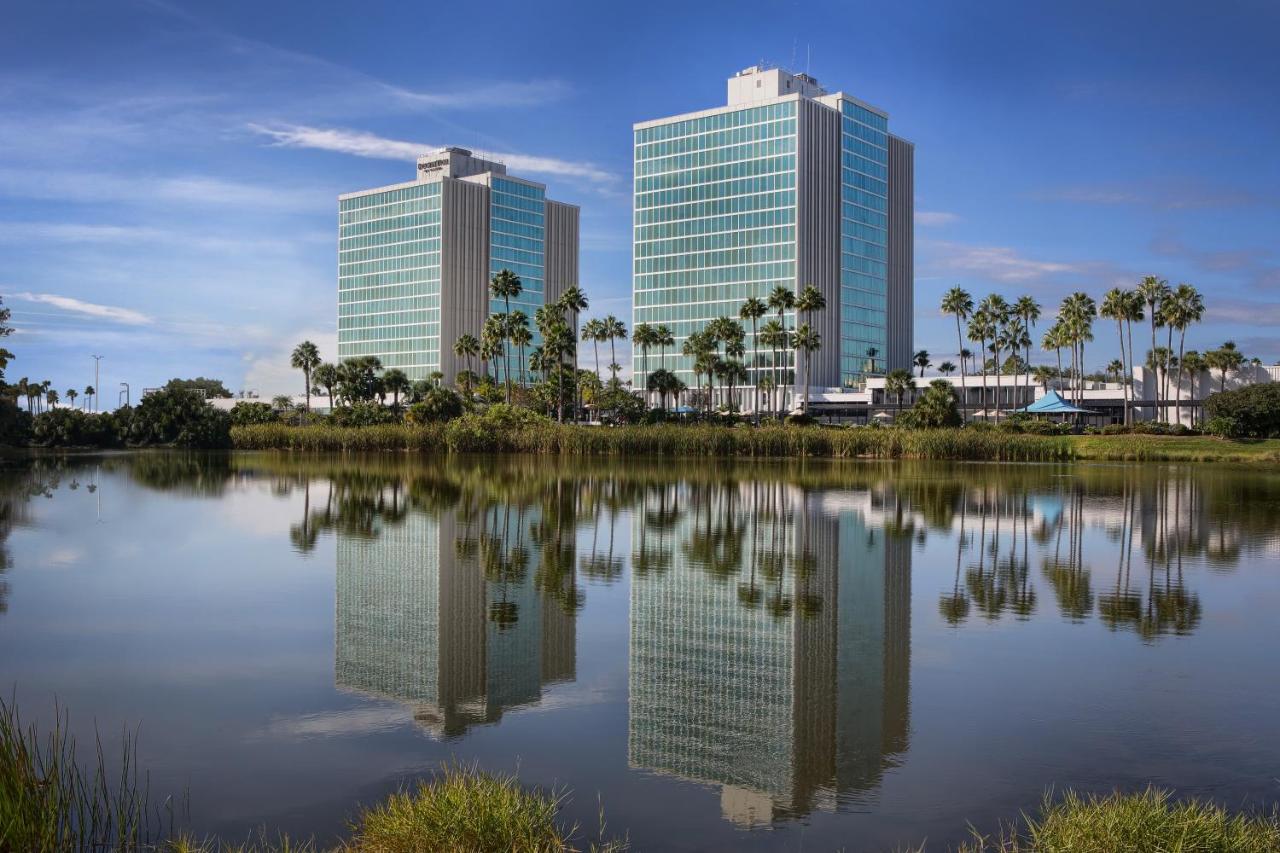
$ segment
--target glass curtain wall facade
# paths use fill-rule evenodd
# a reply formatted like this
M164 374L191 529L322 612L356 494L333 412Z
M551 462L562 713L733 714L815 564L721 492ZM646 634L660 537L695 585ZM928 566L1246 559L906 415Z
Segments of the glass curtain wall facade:
M441 210L441 186L437 181L339 200L339 241L338 358L377 355L385 368L402 368L412 379L424 378L440 367Z
M841 98L841 153L840 354L840 378L842 386L854 385L866 373L884 372L887 355L888 140L887 118Z
M510 304L511 313L521 312L526 316L533 339L522 355L517 347L509 354L513 381L523 382L532 377L527 368L528 353L541 344L541 336L534 322L534 313L544 304L545 282L545 190L540 186L495 176L490 183L490 231L491 239L489 272L491 277L506 268L520 277L523 290ZM490 314L502 315L508 307L502 298L490 297ZM506 379L506 358L499 360L493 367L500 382Z
M796 103L792 101L736 110L635 130L634 322L668 326L676 342L666 358L666 366L691 387L695 384L691 358L679 354L686 338L720 316L736 318L743 301L752 296L765 299L777 285L794 289L796 270ZM746 364L753 384L758 371L769 371L772 356L768 348L757 349L748 323Z

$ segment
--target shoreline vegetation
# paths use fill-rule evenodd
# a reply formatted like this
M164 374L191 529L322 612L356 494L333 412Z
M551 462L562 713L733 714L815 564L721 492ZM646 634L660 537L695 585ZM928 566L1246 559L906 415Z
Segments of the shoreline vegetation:
M36 725L24 726L14 705L0 699L0 850L49 851L84 850L131 850L161 853L311 853L432 853L436 851L543 853L578 851L617 853L630 849L628 838L610 837L601 804L595 836L561 816L570 791L525 786L513 775L487 773L473 766L450 764L372 806L358 808L345 838L330 846L268 833L265 828L246 843L198 837L180 827L170 797L157 804L136 764L136 739L126 732L118 757L108 758L99 736L92 765L79 762L65 709L57 708L54 728L42 734ZM1122 850L1155 853L1172 850L1256 853L1280 850L1280 810L1235 812L1210 801L1174 798L1170 792L1151 787L1132 793L1046 795L1038 812L1005 824L991 836L970 827L971 841L949 848L960 853L1043 853ZM923 853L926 843L910 849Z
M231 446L238 450L329 452L510 453L589 456L710 457L770 459L802 458L916 459L950 461L1057 462L1086 461L1249 462L1280 462L1280 440L1235 441L1206 436L1114 435L1102 436L1072 436L1019 434L987 429L921 429L764 425L759 427L703 424L671 425L585 426L544 421L523 423L481 415L469 415L444 423L358 426L261 424L232 427Z

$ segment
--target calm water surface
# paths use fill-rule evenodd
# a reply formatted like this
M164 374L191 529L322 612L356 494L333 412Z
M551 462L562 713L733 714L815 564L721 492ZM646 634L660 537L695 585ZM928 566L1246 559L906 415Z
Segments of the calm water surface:
M627 831L638 849L887 849L928 838L933 848L1034 806L1049 786L1105 790L1153 783L1235 805L1280 801L1280 476L1265 470L1164 466L1001 466L807 462L771 465L520 459L144 454L4 462L0 476L0 682L30 718L48 719L56 696L81 738L136 725L153 792L189 792L192 828L234 837L263 825L327 839L339 834L352 811L450 759L517 773L526 783L571 786L570 817L594 826L599 797L614 831Z

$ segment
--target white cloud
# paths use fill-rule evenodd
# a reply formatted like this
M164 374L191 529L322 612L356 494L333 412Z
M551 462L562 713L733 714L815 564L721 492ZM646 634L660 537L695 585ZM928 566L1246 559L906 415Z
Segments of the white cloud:
M366 132L341 128L321 128L302 125L281 124L273 126L251 123L248 129L270 138L273 144L280 147L313 149L331 151L369 158L400 160L411 160L424 153L443 146L431 144L389 139ZM598 184L609 184L616 181L616 176L592 164L519 153L485 152L477 150L476 155L502 162L514 171L583 179Z
M949 212L937 211L916 211L914 215L915 224L922 226L938 226L950 224L959 220L958 215Z
M233 206L290 210L315 211L333 206L332 195L319 190L235 182L209 176L164 177L32 169L0 169L0 195L19 198L47 199L88 203L119 203L143 205L165 202L196 206Z
M929 262L925 265L928 269L968 274L1004 283L1022 283L1035 281L1054 274L1083 272L1084 268L1077 264L1029 258L1008 247L971 246L944 242L928 242L923 244L930 252Z
M93 303L70 297L44 293L15 293L13 298L31 302L50 305L66 312L83 316L103 319L127 325L150 325L153 321L153 317L131 309Z

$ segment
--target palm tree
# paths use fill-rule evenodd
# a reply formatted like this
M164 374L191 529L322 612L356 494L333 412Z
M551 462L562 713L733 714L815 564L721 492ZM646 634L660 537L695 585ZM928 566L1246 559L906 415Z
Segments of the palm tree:
M1052 367L1044 365L1038 365L1033 369L1032 374L1036 381L1042 386L1043 390L1047 393L1050 381L1055 374Z
M1107 366L1106 371L1107 375L1115 379L1118 383L1122 382L1124 370L1124 364L1122 360L1118 359L1113 359Z
M479 355L481 345L479 339L467 332L458 337L453 346L453 352L456 358L466 358L466 367L468 371L474 373L473 359Z
M610 344L611 358L610 370L616 380L618 368L614 340L626 340L628 336L627 328L624 323L613 315L608 315L603 321L605 335Z
M1130 361L1126 356L1126 346L1124 332L1124 324L1130 301L1126 292L1118 287L1105 292L1098 315L1116 321L1119 339L1121 356L1120 361L1122 368ZM1124 423L1128 425L1130 407L1129 384L1126 380L1128 371L1124 371L1120 379L1122 383L1122 394L1124 401Z
M1061 322L1055 322L1045 333L1042 339L1042 349L1046 351L1054 350L1056 354L1057 366L1056 376L1058 377L1060 388L1063 375L1061 350L1065 343L1065 337Z
M1186 351L1180 360L1180 368L1188 374L1190 385L1189 393L1192 401L1198 401L1197 390L1200 376L1207 368L1206 360L1197 350ZM1191 419L1194 425L1196 410L1193 406L1191 410Z
M907 391L915 388L915 381L910 371L904 368L895 368L886 374L885 393L896 397L897 407L895 418L895 423L901 413L903 397Z
M1078 392L1075 398L1077 406L1083 398L1084 352L1084 343L1093 340L1092 327L1093 319L1096 315L1096 305L1093 299L1083 292L1076 292L1064 299L1059 311L1059 322L1062 326L1067 342L1072 347L1072 365L1078 384Z
M1135 290L1146 305L1151 327L1151 346L1153 353L1156 347L1156 328L1160 320L1160 309L1170 292L1167 282L1153 275L1145 277ZM1160 398L1157 376L1152 389L1156 406L1156 416L1158 420L1161 413L1159 406ZM1144 392L1148 383L1144 382Z
M494 275L490 282L490 290L493 296L504 299L504 313L509 316L511 312L510 303L511 299L519 296L523 290L523 285L519 277L509 269L504 268ZM511 376L509 358L509 348L504 348L504 365L507 393L507 402L511 403ZM510 326L504 323L502 328L506 339L505 333L510 330Z
M913 361L914 365L920 369L920 377L923 378L925 369L932 366L930 355L927 350L920 350L914 354Z
M758 321L768 312L768 307L764 301L756 297L749 297L739 309L739 318L743 320L750 320L752 324L752 345L751 380L755 387L755 400L753 407L757 426L759 422L760 377L760 366Z
M566 371L564 362L568 358L573 358L576 364L576 347L577 339L568 325L561 320L552 319L543 331L543 351L557 366L557 385L558 421L564 423L564 379Z
M54 408L59 401L59 393L55 390L50 388L45 391L45 400L49 408Z
M576 357L576 344L579 334L579 323L581 313L589 308L589 301L584 291L579 286L571 286L565 290L557 301L561 312L572 312L571 332L575 343L575 359ZM581 399L576 397L575 413L581 410Z
M632 336L633 344L641 349L641 362L643 379L639 380L636 384L645 389L646 397L646 405L648 404L647 387L648 366L647 361L649 347L655 344L656 330L647 323L641 323L635 327Z
M67 399L71 406L74 406L75 400L79 393L73 388L67 390L65 395Z
M380 376L384 391L393 395L392 409L399 409L399 398L402 393L408 393L412 385L404 371L398 368L389 368Z
M493 373L496 379L496 360L504 355L505 349L504 342L505 338L502 318L495 316L490 316L485 321L481 335L479 356L485 367L485 375L490 376L490 368L494 368Z
M956 368L955 364L949 361L944 361L939 366L939 372L944 376L949 378L951 374L955 372Z
M591 318L583 325L580 333L582 342L590 340L593 344L595 364L595 370L597 377L601 376L600 369L598 344L607 338L604 321L598 318Z
M816 312L820 312L826 309L827 303L825 296L819 289L810 284L806 286L797 296L795 306L803 324L812 326L812 315ZM811 385L811 360L807 360L805 367L805 382L804 401L807 414L809 396L809 385ZM820 346L820 335L815 329L814 333L817 337Z
M1227 341L1219 348L1206 353L1205 358L1210 368L1220 370L1220 391L1225 391L1225 384L1227 373L1238 369L1244 360L1244 356L1237 348L1233 341Z
M985 310L978 308L970 317L967 328L968 339L981 345L976 357L980 359L982 378L982 396L983 416L985 421L987 415L988 400L987 389L987 365L985 355L987 348L987 339L995 335L995 323Z
M781 322L771 319L764 324L760 334L760 340L772 350L774 369L771 379L771 389L775 391L779 390L780 383L777 378L778 350L785 347L789 337L785 328ZM771 412L775 414L779 411L778 399L771 393L769 406Z
M513 347L517 348L517 363L516 376L520 385L525 385L524 368L524 350L532 341L532 335L529 328L529 318L527 314L519 309L506 315L505 332L506 337Z
M1172 293L1166 319L1171 330L1176 329L1179 333L1179 352L1175 385L1175 415L1177 423L1181 423L1181 381L1184 368L1185 341L1186 331L1192 323L1199 322L1203 317L1205 308L1202 296L1194 286L1182 282Z
M304 372L306 403L306 411L310 413L310 399L312 387L312 372L321 362L320 354L316 345L308 340L304 340L295 347L291 355L291 366Z
M1002 349L1003 339L1002 333L1010 317L1010 309L1004 297L999 294L989 294L980 302L978 310L986 315L990 322L990 332L988 337L991 341L991 347L994 363L993 367L996 379L995 398L995 412L997 424L1000 416L1001 365L999 356Z
M1024 329L1021 339L1024 351L1026 378L1024 383L1030 380L1030 351L1033 341L1031 335L1035 328L1036 323L1041 317L1041 305L1032 297L1028 295L1023 295L1016 300L1012 308L1014 314L1021 318Z
M331 363L324 362L318 365L313 369L312 378L318 388L323 388L328 394L331 412L334 407L334 391L340 381L339 372L337 366Z
M879 352L878 348L871 346L866 348L866 356L868 360L868 374L873 376L876 372L875 363Z
M970 355L964 348L964 335L961 327L962 321L967 321L974 311L974 303L970 294L959 286L954 286L944 294L941 304L942 313L954 315L956 323L957 337L960 347L959 353L962 391L960 395L962 404L962 412L967 411L967 388L964 388L966 369L966 360Z
M777 339L784 358L789 342L785 317L785 311L793 309L796 303L794 292L782 285L777 285L767 299L768 306L777 313L777 320L783 333ZM780 370L777 381L780 388L780 404L777 411L781 411L781 403L784 402L786 384L786 367L779 364L775 356L775 370Z
M798 353L803 353L804 373L803 396L805 414L809 412L810 380L809 374L812 354L821 348L821 338L820 334L812 330L808 323L803 323L794 333L792 344Z

